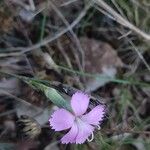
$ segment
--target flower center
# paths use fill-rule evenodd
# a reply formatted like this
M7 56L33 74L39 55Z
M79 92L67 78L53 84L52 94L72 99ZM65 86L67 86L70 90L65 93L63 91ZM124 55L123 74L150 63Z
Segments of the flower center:
M86 123L79 117L77 117L76 116L75 121L78 127L78 132L80 132L84 130L85 126ZM94 137L94 135L92 131L91 134L90 139L88 136L87 138L88 143L89 142L93 141Z
M78 125L81 125L83 121L82 122L81 118L77 117L76 116L75 121Z

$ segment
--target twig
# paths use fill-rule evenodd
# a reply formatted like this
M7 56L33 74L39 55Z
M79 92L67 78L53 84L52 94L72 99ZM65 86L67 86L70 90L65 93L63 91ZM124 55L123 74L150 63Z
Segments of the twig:
M13 109L2 113L0 113L0 117L1 117L12 114L13 113L15 113L16 109ZM1 91L0 90L0 92L1 92Z
M143 56L138 49L131 40L130 42L129 40L130 45L131 44L138 55L139 57L147 68L148 70L149 72L150 70L150 66L149 65Z
M69 1L65 2L59 6L62 6L60 7L66 6L75 2L79 0L67 0Z
M116 0L111 0L111 1L118 11L125 19L127 19L122 10L117 3Z
M7 95L9 97L13 98L19 102L20 102L26 105L31 106L33 105L28 102L20 98L19 98L12 94L4 90L0 89L0 93L3 94Z
M115 21L126 27L127 27L132 30L136 33L138 34L145 39L145 40L150 41L150 35L141 30L135 26L127 20L125 19L113 9L105 2L102 0L91 0L93 1L98 5L104 9L106 11L112 15L115 19Z
M70 67L68 68L73 68L70 60L67 53L65 51L59 39L57 41L58 48L62 54L66 61L68 66Z
M91 3L88 4L90 5L87 5L79 15L70 25L70 26L60 31L53 36L54 37L49 36L41 41L41 42L38 43L29 47L15 47L7 49L5 50L8 51L14 51L12 50L17 51L22 51L16 54L18 55L21 55L30 51L36 50L36 49L40 48L40 47L45 45L55 40L64 34L68 32L68 31L76 26L86 14L86 13L89 9L90 7L91 9Z
M8 129L7 127L6 129L1 132L0 137L1 139L3 135L7 133Z
M82 65L81 67L80 63L81 62L77 60L79 65L78 65L80 70L82 70L82 68L84 65L84 52L81 46L80 42L77 37L77 36L72 29L73 28L69 28L69 30L72 35L72 36L74 39L76 43L78 49L81 54L82 60L81 59ZM49 1L50 5L55 11L57 14L61 19L66 26L69 27L70 25L63 15L62 14L58 8L57 10L57 8L53 3Z
M8 53L4 52L6 53L0 53L0 58L3 57L8 57L19 56L20 54L20 52L12 52Z
M132 33L132 31L128 31L127 33L123 34L117 38L119 39L117 40L121 40L121 39L126 37Z
M143 56L133 42L126 36L124 36L130 44L134 49L137 54L146 67L147 67L148 71L150 71L150 67L146 60L145 60ZM123 34L120 30L119 32L123 35Z

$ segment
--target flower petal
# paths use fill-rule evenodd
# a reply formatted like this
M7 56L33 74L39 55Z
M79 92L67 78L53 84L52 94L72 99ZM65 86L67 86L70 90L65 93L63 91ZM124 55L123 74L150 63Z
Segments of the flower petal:
M58 110L54 112L49 120L50 124L51 127L52 125L52 129L55 129L55 131L60 131L71 128L71 126L72 126L75 119L75 117L68 111L64 109L58 109Z
M71 106L76 116L79 116L85 113L88 107L89 103L89 99L88 95L81 92L77 92L74 94L73 95L71 99Z
M75 139L76 144L80 144L84 143L93 132L94 131L94 127L89 124L86 123L81 120L78 122L78 135L76 137L76 141Z
M78 128L76 123L74 123L72 127L68 133L62 137L61 141L63 144L74 143L75 143L75 140L78 133Z
M105 114L105 105L99 105L97 106L91 110L88 114L82 116L81 119L86 122L92 125L98 125L100 121L102 121Z

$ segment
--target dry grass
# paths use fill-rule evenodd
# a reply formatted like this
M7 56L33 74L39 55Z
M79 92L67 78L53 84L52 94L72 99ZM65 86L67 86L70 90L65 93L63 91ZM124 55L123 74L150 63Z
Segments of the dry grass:
M104 82L98 89L90 92L95 96L103 100L108 105L108 115L104 123L100 132L95 133L94 141L80 145L61 145L58 140L62 133L54 133L49 127L45 118L48 117L53 107L53 105L46 100L45 96L12 77L5 75L1 75L0 86L0 149L13 149L17 144L17 149L21 145L28 150L33 146L36 149L41 149L45 150L52 147L59 149L73 149L78 150L82 149L119 150L150 150L150 119L149 115L150 101L149 103L150 95L150 75L149 77L150 67L149 60L150 56L149 49L150 33L149 35L150 24L149 9L150 5L148 0L131 0L127 1L117 0L111 0L107 1L99 0L85 0L81 1L75 0L68 1L64 0L43 1L39 0L20 1L16 0L0 1L0 27L0 71L27 76L33 76L38 79L42 79L50 81L57 81L61 83L66 84L71 88L75 87L79 89L85 90L85 86L88 79L97 79L96 82ZM86 51L84 47L91 47L94 38L95 45L104 42L113 48L117 54L116 58L121 60L122 64L120 68L115 68L117 73L115 78L109 79L106 83L106 78L100 74L103 72L97 72L93 73L92 71L97 64L93 65L90 71L86 72ZM16 120L19 116L20 111L26 114L27 110L32 114L33 118L43 119L42 132L39 137L27 144L21 142L17 135L16 124ZM87 38L89 42L87 46L82 43L81 37ZM103 67L108 66L107 61L99 65ZM24 19L20 14L22 9L24 12ZM101 52L104 47L97 49ZM88 62L92 62L92 55ZM19 109L18 104L24 110Z

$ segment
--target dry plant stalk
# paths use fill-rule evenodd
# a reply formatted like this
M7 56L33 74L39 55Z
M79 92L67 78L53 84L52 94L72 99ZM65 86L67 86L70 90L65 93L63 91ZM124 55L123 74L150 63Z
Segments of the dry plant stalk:
M113 9L105 2L102 0L93 0L93 1L107 12L109 12L107 13L111 14L107 16L110 17L110 15L115 19L115 21L128 28L136 33L142 37L147 41L150 41L150 35L141 30L135 26L127 20L124 18Z
M58 31L55 35L51 36L52 35L48 36L41 41L31 46L27 47L12 47L5 50L7 51L11 51L9 54L9 56L13 55L14 56L18 56L23 54L37 49L41 47L42 46L46 45L51 42L57 39L63 35L65 34L76 26L83 18L87 13L87 12L93 5L93 3L89 3L80 13L77 17L69 26L65 28L60 31ZM5 56L5 54L1 54L0 56L3 57ZM16 52L12 52L12 51L18 51Z

